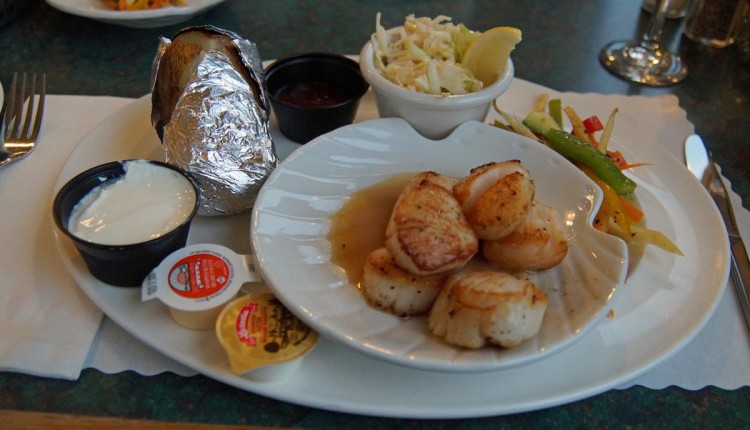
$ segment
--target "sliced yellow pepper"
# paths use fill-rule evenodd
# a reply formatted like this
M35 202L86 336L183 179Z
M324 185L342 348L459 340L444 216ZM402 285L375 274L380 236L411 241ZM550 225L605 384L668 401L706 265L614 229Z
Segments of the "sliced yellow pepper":
M635 225L631 225L630 228L633 243L646 244L650 244L658 247L670 253L682 256L684 255L682 251L669 238L659 231L649 229Z
M627 218L619 196L612 187L598 177L589 166L580 165L581 170L598 185L602 189L604 196L601 206L595 218L595 227L600 230L603 225L607 227L603 230L619 236L628 243L631 239L631 233L630 224ZM620 228L614 229L608 228L613 224Z
M574 109L570 106L565 106L563 109L571 123L572 127L572 134L587 143L591 144L590 140L580 117Z

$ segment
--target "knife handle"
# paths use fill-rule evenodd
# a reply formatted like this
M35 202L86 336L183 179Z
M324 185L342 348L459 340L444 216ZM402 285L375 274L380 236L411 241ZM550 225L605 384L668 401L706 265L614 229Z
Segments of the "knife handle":
M750 328L750 261L746 249L742 240L734 240L730 245L732 258L730 264L730 270L731 276L742 310L743 315Z

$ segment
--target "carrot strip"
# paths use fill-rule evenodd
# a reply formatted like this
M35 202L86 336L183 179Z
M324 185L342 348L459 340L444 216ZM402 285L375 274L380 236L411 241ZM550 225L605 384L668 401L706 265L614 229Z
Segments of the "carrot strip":
M623 196L619 196L620 200L621 200L623 212L625 213L626 217L636 224L640 222L644 214L644 213L631 202Z

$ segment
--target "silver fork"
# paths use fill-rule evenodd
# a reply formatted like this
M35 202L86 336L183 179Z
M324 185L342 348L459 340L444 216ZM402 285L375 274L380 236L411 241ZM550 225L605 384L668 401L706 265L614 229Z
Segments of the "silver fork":
M36 74L31 75L30 91L26 94L27 78L26 72L22 74L20 88L17 88L18 73L14 73L12 80L10 91L7 97L6 109L3 122L3 145L0 149L0 167L10 164L23 158L32 152L36 145L41 126L46 88L46 75L42 73L38 81ZM38 82L39 90L35 89Z

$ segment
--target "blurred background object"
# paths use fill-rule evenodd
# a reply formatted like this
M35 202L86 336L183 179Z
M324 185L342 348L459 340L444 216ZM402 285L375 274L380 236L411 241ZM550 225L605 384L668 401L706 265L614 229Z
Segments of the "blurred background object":
M15 19L18 15L28 4L33 3L32 1L20 0L0 0L0 28L3 27Z
M669 4L667 8L666 14L666 18L674 19L675 18L681 18L686 15L690 5L690 0L672 0ZM642 6L644 10L650 13L653 13L655 8L655 0L643 0Z
M646 85L655 87L672 85L681 82L687 75L687 65L675 51L663 47L661 40L667 12L672 5L682 2L684 0L655 0L654 5L654 11L649 20L648 27L639 40L629 40L610 42L600 51L599 58L602 65L610 72L624 79Z
M704 45L720 48L731 45L735 40L742 21L744 11L748 0L695 0L687 17L684 33L687 37Z
M750 2L746 1L740 22L735 43L743 58L750 59Z

